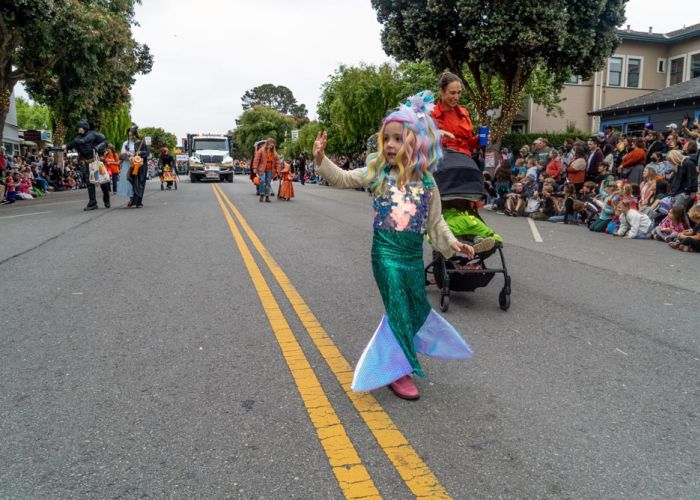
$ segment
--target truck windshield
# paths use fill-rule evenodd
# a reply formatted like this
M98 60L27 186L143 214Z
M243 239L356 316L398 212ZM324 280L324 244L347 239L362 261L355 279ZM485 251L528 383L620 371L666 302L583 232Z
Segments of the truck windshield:
M193 148L198 151L201 150L211 150L228 151L227 144L225 140L210 139L202 140L204 139L196 139L193 144Z

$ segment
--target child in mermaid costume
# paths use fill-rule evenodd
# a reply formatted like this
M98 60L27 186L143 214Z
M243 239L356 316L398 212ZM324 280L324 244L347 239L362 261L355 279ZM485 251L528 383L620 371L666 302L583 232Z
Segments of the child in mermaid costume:
M445 359L464 359L473 355L470 347L451 325L432 309L426 297L423 264L423 243L426 233L432 246L448 258L458 251L473 257L473 247L457 241L442 217L440 197L431 172L442 158L439 131L430 117L433 100L432 93L423 92L412 97L385 118L379 137L378 154L369 158L365 168L345 172L323 155L327 139L326 132L317 134L314 150L317 173L331 185L340 188L368 187L373 196L375 213L372 252L373 273L387 312L358 362L351 387L356 391L369 391L388 385L396 395L405 399L418 399L419 393L410 376L413 372L422 377L424 373L417 358L417 353Z

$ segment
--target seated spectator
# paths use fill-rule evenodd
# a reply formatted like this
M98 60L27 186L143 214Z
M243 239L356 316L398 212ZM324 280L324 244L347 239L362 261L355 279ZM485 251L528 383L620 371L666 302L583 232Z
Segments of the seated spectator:
M576 193L582 188L585 181L586 167L586 160L585 149L580 145L574 145L574 158L573 160L566 169L568 183L574 184Z
M700 205L694 205L687 213L693 227L680 233L677 240L669 243L672 248L687 252L700 252Z
M638 137L632 144L632 150L626 155L624 157L620 166L620 177L624 179L628 179L629 182L635 184L640 184L642 175L642 171L646 163L646 150L644 140Z
M643 181L640 187L639 206L640 211L642 211L653 203L654 197L656 191L657 175L656 170L652 167L646 166L643 175Z
M576 192L574 184L567 184L564 189L564 196L565 196L561 215L556 215L549 218L549 222L554 222L567 224L580 221L581 219L579 213L575 212Z
M600 206L601 210L597 219L591 223L589 227L590 231L597 232L605 232L609 223L615 218L615 211L620 199L619 188L616 184L612 184L605 187L603 191L605 193L605 197Z
M653 231L653 237L660 241L668 242L675 241L681 233L687 229L685 222L686 217L684 208L680 206L674 206L668 214L662 221Z
M549 156L549 161L546 167L545 172L555 180L557 184L561 183L563 171L562 168L562 161L558 151L552 150Z
M669 175L672 169L668 162L664 160L661 153L655 151L650 157L650 163L647 164L647 168L654 168L658 179L665 179L669 178Z
M515 165L512 171L512 176L519 180L525 179L524 178L527 173L526 160L522 158L518 158L515 162Z
M618 206L620 222L619 228L614 235L630 239L645 239L649 238L653 227L652 222L650 218L634 209L629 201L623 199Z
M685 146L685 150L688 156L684 156L678 151L671 151L669 154L669 160L673 165L677 166L677 170L671 182L671 194L674 198L674 203L681 204L687 209L693 204L693 199L698 189L698 174L697 170L698 162L698 156L697 143L694 141L688 141Z
M506 196L505 215L514 216L523 215L528 201L533 195L536 187L535 178L528 174L522 183L516 183L511 193Z

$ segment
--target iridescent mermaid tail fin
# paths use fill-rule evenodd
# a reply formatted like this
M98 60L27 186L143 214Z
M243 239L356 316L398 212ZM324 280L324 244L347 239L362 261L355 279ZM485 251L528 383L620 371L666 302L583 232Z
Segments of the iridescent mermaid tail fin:
M473 351L467 343L454 328L453 326L432 309L423 325L414 337L414 344L416 352L429 356L442 359L451 360L467 359L473 355Z
M397 340L389 325L387 316L384 315L380 324L369 343L364 350L356 366L351 387L353 391L371 391L385 386L405 375L412 373L413 369Z

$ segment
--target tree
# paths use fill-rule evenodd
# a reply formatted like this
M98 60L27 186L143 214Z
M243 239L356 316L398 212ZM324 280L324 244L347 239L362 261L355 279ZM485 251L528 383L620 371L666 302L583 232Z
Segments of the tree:
M131 127L132 123L129 104L125 103L115 109L103 113L101 123L102 121L101 131L107 138L109 142L119 149L124 141L127 139L127 130Z
M20 129L37 129L35 130L49 129L51 121L50 112L47 106L34 103L32 103L21 97L16 98L17 115L18 125Z
M296 99L290 89L284 86L278 86L268 83L253 88L245 92L241 99L243 110L248 110L256 106L264 106L279 111L280 113L298 118L304 118L308 115L304 104L298 104Z
M322 125L316 121L305 123L299 130L299 135L297 141L288 140L284 142L281 149L285 157L291 159L297 158L302 152L306 153L308 158L311 158L313 146L317 133L323 129Z
M244 157L253 155L253 148L256 141L265 139L271 137L275 139L278 145L282 144L295 125L294 119L281 113L280 111L262 106L254 106L243 113L237 121L238 125L234 134L234 147Z
M159 158L161 148L167 147L171 153L173 152L178 143L177 137L175 134L167 132L162 128L158 127L143 127L138 129L140 138L151 137L151 144L149 148L151 155Z
M600 69L619 43L615 28L624 22L624 0L521 0L517 2L470 0L371 0L383 29L381 35L384 52L400 60L427 60L436 68L449 70L463 77L466 95L473 104L481 123L492 126L494 142L498 142L509 128L520 106L526 87L537 71L543 71L552 88L559 90L573 73L587 79ZM502 108L501 118L494 123L486 110ZM497 85L502 85L503 93L499 99Z
M130 101L130 89L136 74L149 72L153 62L148 47L137 43L132 36L131 27L134 23L133 12L134 0L109 1L101 0L63 0L64 7L56 12L47 40L48 48L52 55L49 62L39 71L35 71L26 81L27 91L34 99L51 107L54 123L54 135L58 143L63 141L67 131L79 118L87 118L94 127L100 128L105 110L112 110Z

